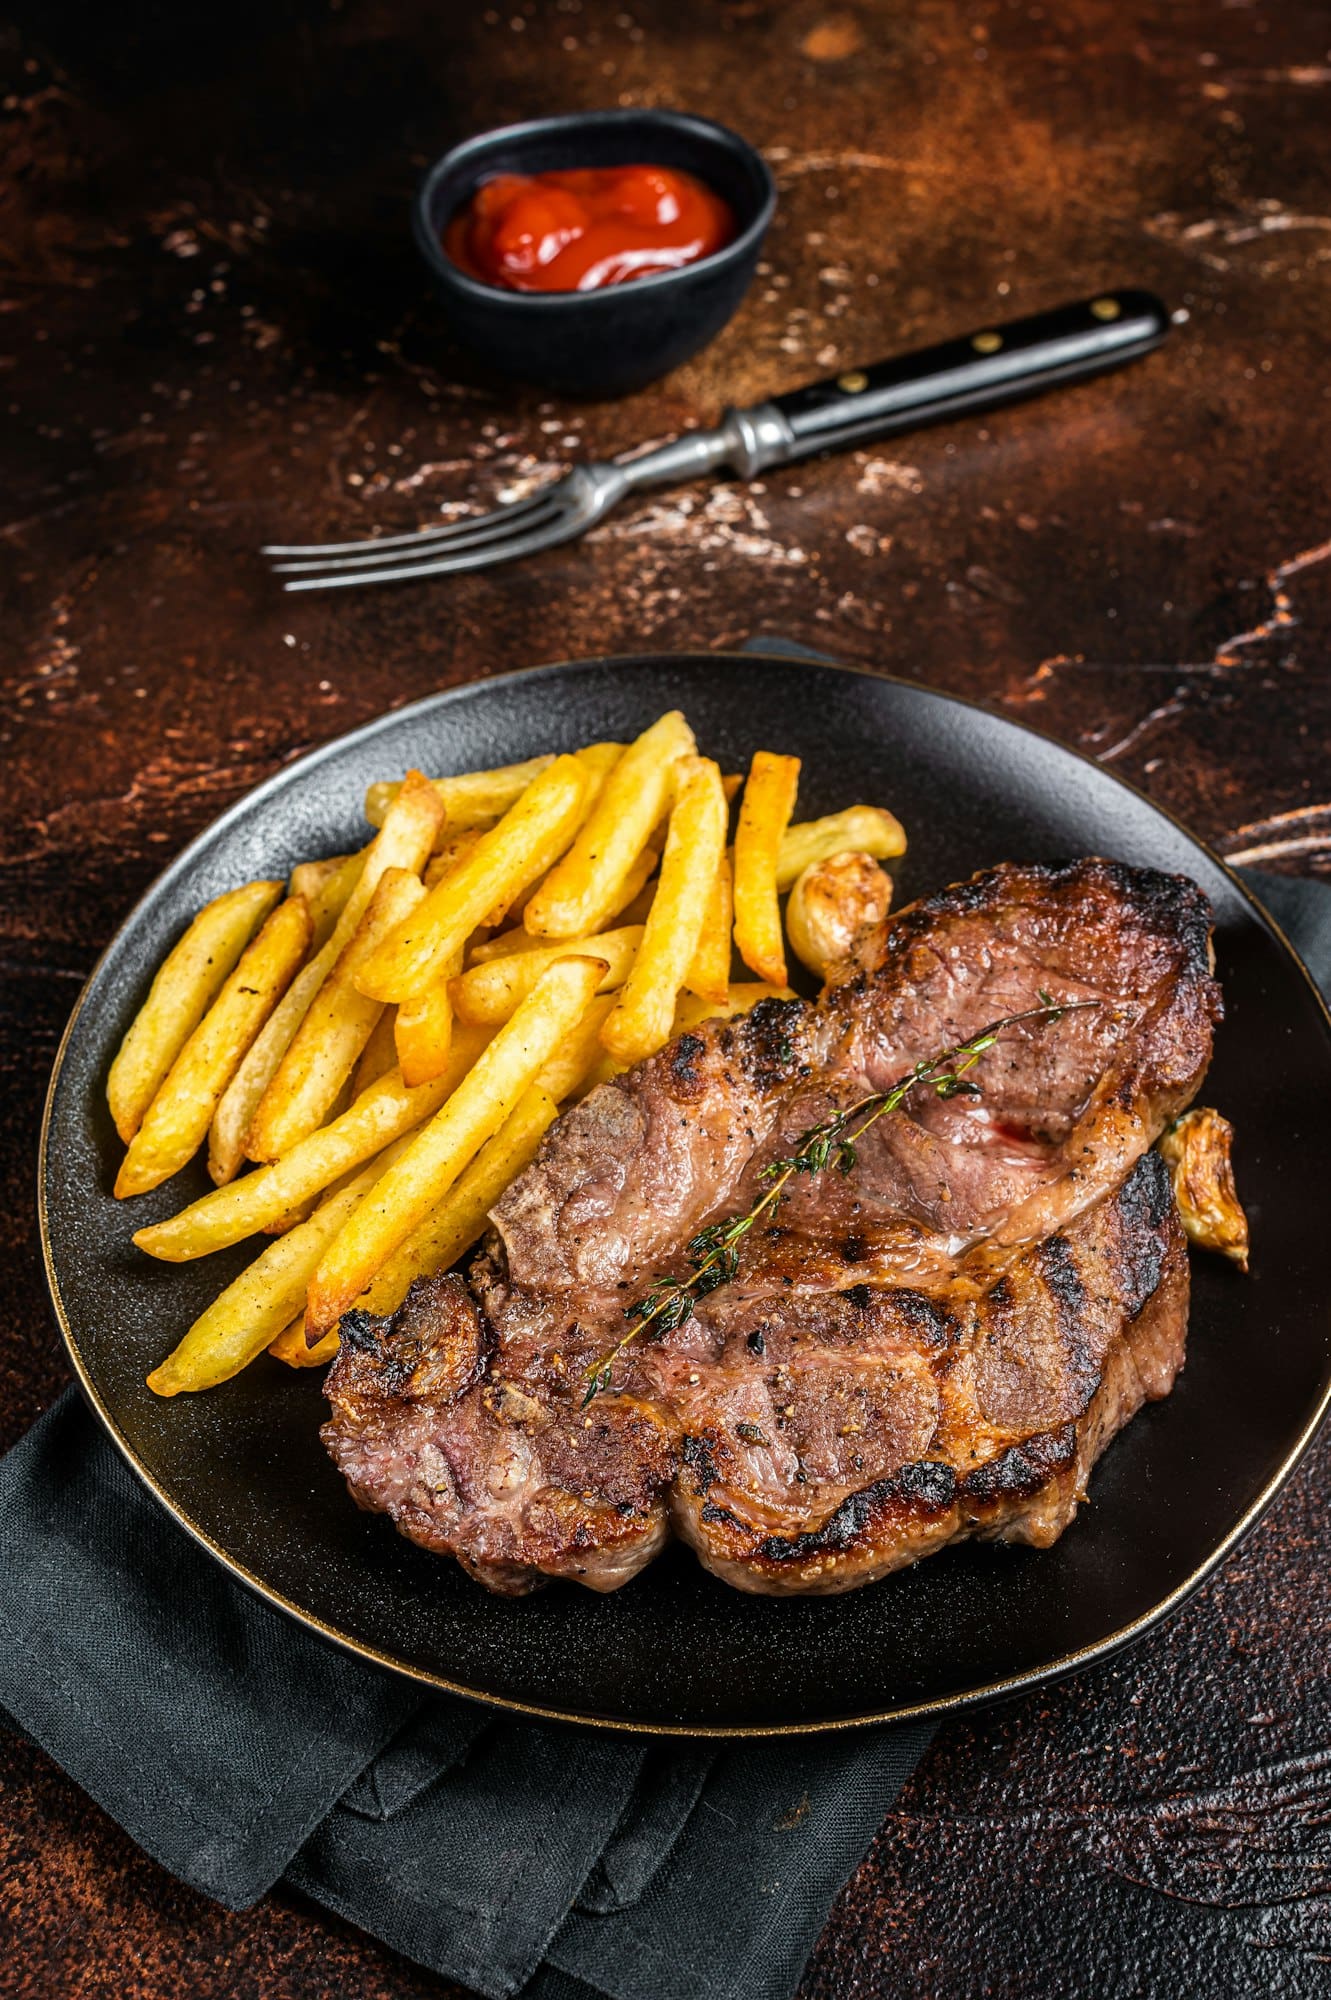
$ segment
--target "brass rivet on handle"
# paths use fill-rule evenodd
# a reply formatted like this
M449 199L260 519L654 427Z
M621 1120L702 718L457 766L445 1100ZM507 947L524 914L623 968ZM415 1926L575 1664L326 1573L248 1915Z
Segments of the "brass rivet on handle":
M971 342L972 347L981 354L991 354L997 352L1003 345L1002 335L994 331L984 331L973 336Z
M1090 311L1095 318L1103 322L1113 321L1121 315L1122 308L1119 301L1111 297L1100 297L1091 302Z
M863 371L850 371L839 376L836 380L836 386L845 393L856 394L866 389L868 385L868 377Z

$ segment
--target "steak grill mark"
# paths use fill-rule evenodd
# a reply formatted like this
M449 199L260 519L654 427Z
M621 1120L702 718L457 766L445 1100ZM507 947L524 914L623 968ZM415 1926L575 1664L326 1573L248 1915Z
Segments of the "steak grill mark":
M1192 882L1093 858L1060 867L998 867L911 907L874 935L817 1002L766 1002L738 1021L705 1023L565 1114L493 1212L494 1231L470 1272L420 1284L390 1321L355 1319L328 1379L327 1444L357 1498L494 1589L519 1593L553 1576L616 1589L677 1534L722 1578L750 1591L825 1591L852 1588L965 1535L1052 1542L1074 1514L1096 1455L1145 1398L1166 1394L1184 1358L1187 1262L1165 1168L1149 1148L1201 1085L1221 1007L1209 963L1209 907ZM793 1181L777 1225L746 1237L737 1278L702 1299L682 1327L625 1350L611 1391L582 1411L583 1370L623 1331L624 1311L658 1276L686 1274L685 1246L703 1225L751 1206L766 1162L789 1153L800 1133L994 1019L1036 1005L1040 991L1095 1007L1006 1036L973 1073L981 1099L916 1097L866 1133L854 1171Z

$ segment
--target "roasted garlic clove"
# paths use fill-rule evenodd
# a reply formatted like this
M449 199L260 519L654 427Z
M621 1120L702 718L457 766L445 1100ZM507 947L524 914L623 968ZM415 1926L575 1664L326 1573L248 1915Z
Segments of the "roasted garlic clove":
M791 889L786 910L786 928L791 948L806 966L824 980L835 966L846 960L863 931L883 922L891 903L892 879L867 852L847 849L812 863L799 875Z
M1212 1108L1198 1107L1184 1114L1161 1137L1159 1150L1169 1167L1178 1208L1186 1234L1193 1244L1224 1254L1246 1271L1248 1264L1249 1236L1247 1219L1236 1193L1231 1157L1234 1134L1232 1124Z

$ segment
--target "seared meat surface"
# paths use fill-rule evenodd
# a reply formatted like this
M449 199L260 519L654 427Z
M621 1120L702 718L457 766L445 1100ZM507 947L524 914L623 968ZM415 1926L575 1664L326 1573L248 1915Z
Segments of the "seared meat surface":
M1184 1358L1188 1268L1167 1170L1150 1148L1201 1085L1221 1004L1210 969L1208 904L1191 881L1093 859L1059 868L998 867L902 911L813 1003L773 1001L732 1022L705 1023L564 1115L492 1214L493 1234L469 1273L422 1284L388 1322L349 1314L327 1388L333 1411L324 1438L357 1498L495 1589L517 1593L554 1575L615 1589L678 1533L714 1572L751 1591L833 1591L864 1583L963 1535L1050 1543L1072 1519L1096 1455L1146 1398L1166 1395ZM583 1408L587 1369L624 1334L624 1312L659 1275L687 1273L686 1245L701 1225L748 1209L766 1162L792 1153L802 1132L1002 1017L1039 1005L1041 994L1086 1008L1008 1030L972 1073L983 1095L942 1100L923 1087L864 1137L854 1171L797 1178L779 1209L744 1240L739 1273L663 1339L637 1338L617 1360L612 1387Z

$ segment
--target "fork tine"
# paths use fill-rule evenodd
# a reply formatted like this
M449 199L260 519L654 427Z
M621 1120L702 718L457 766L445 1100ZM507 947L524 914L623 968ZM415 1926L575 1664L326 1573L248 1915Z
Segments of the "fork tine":
M450 536L442 545L443 553L508 545L514 538L558 522L564 510L557 502L522 514L520 518L501 517L498 513L474 519L468 523L469 533ZM317 571L330 573L378 567L383 563L385 543L360 543L357 553L306 560L273 563L274 573L291 574ZM442 552L440 539L432 539L427 543L415 540L399 550L399 560L415 563Z
M393 536L369 536L350 541L302 545L265 545L260 553L271 556L320 558L392 549L428 548L460 539L479 529L498 523L508 524L532 512L547 501L564 482L562 478L540 489L537 493L477 515L472 515L436 528L428 528Z
M566 516L557 515L533 531L458 550L435 560L352 570L331 568L314 575L302 575L282 584L287 593L351 587L397 581L406 581L486 567L537 552L577 537L588 523L577 510L570 510Z

